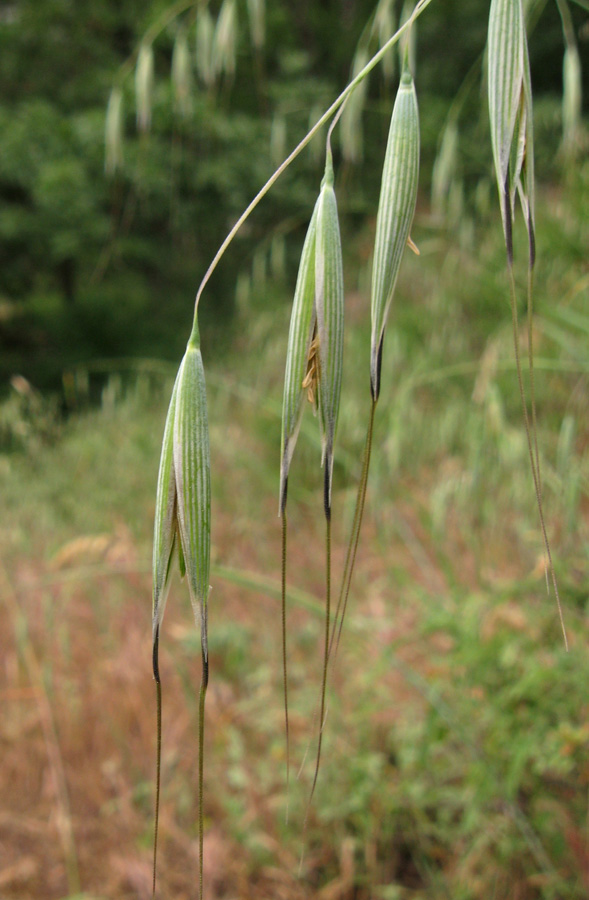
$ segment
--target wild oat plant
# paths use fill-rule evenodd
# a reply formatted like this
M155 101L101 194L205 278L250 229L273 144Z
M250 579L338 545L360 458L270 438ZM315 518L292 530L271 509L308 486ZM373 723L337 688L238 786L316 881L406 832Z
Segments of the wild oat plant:
M174 559L186 580L201 636L202 672L199 706L199 749L198 782L199 900L203 897L203 818L205 697L208 681L207 612L209 589L211 525L210 456L205 382L198 329L198 304L213 272L238 230L279 177L330 120L323 177L304 243L294 294L285 370L279 474L279 514L282 525L281 585L283 683L287 795L290 781L287 643L287 493L289 472L307 399L313 407L319 426L324 474L323 502L325 517L325 607L323 661L316 722L317 740L313 780L307 803L307 813L319 774L329 672L336 658L348 604L367 491L376 408L381 395L381 372L387 321L391 312L398 274L407 247L419 253L410 236L419 183L419 116L414 76L414 24L434 0L424 0L403 6L400 28L392 34L394 18L392 0L379 0L372 20L358 46L351 82L317 121L255 197L224 240L205 275L196 297L193 328L174 386L164 432L157 490L153 559L153 672L157 689L157 759L153 886L155 896L159 815L162 699L157 652ZM363 99L369 74L380 62L388 79L394 74L394 44L400 45L401 70L385 154L378 208L371 283L371 334L367 433L347 551L336 603L332 603L331 529L332 481L343 367L344 299L343 267L331 140L334 128L340 123L343 155L353 159L362 151L358 141ZM566 644L566 634L544 513L535 405L533 353L533 277L535 258L534 160L532 93L523 0L490 0L486 69L492 150L506 250L506 289L510 299L516 367L531 472L547 566ZM234 0L224 0L216 24L206 5L199 5L196 25L198 74L207 87L222 75L231 78L235 70L236 12ZM527 306L529 397L525 394L519 334L512 234L518 196L528 236ZM185 6L172 7L143 39L136 58L137 125L141 132L150 129L154 39ZM565 83L565 150L573 145L579 106L578 58L566 0L557 0L566 38ZM122 95L120 83L113 89L106 116L106 168L112 174L122 163ZM173 55L172 78L176 111L184 115L190 102L190 71L186 33L180 28ZM258 53L264 39L265 21L263 0L250 0L247 5L253 49ZM434 169L434 190L441 199L450 151L445 135ZM450 118L452 148L456 142L455 120ZM370 58L371 39L377 39L379 48Z

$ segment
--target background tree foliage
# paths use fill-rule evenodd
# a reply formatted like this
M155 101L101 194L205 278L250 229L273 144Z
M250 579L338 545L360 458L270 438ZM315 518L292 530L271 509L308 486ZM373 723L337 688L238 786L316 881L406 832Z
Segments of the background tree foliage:
M151 134L137 134L132 68L124 82L124 168L109 180L104 173L104 117L111 84L137 49L142 36L170 4L106 0L81 5L59 0L14 0L0 12L0 378L20 372L40 387L56 387L65 368L97 357L129 355L179 358L197 282L229 226L273 169L271 142L279 135L274 153L288 151L308 127L310 118L327 104L348 79L359 36L374 10L372 0L339 0L326 3L268 3L264 46L256 54L249 36L246 2L239 2L235 75L207 88L196 76L194 34L197 3L169 23L154 43L156 74ZM465 3L443 0L433 5L418 26L419 57L417 78L422 118L425 188L449 104L485 46L487 0ZM268 244L276 229L287 236L287 266L293 271L320 171L308 152L264 203L213 280L203 312L205 334L211 328L216 342L232 320L237 273L251 268L254 247ZM342 215L344 227L358 229L372 215L393 87L379 75L372 79L364 117L364 162L343 169ZM563 53L562 32L554 3L536 6L532 61L539 130L551 135L542 141L545 177L555 173ZM484 109L477 78L467 97L460 172L467 186L491 172ZM174 43L179 29L186 29L194 72L186 115L175 113L170 76Z

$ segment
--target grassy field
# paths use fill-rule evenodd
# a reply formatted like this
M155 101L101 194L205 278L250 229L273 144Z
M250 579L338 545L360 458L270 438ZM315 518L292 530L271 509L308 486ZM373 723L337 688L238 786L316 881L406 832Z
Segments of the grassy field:
M589 540L589 271L587 267L589 168L567 193L544 194L540 211L535 333L538 413L545 509L571 646L566 654L553 596L547 596L544 559L517 390L505 269L498 221L489 229L464 216L460 229L436 230L419 210L413 236L422 252L405 264L386 342L365 523L342 645L331 679L321 774L305 832L303 822L313 767L321 661L323 598L323 531L317 427L308 410L289 485L289 650L293 771L287 825L280 647L278 477L281 397L288 308L269 314L263 289L241 307L234 354L219 362L206 345L213 467L213 569L209 624L211 680L207 702L205 784L205 888L207 898L387 900L582 898L589 892ZM106 377L100 403L59 421L49 403L18 382L0 417L5 452L0 455L0 593L4 612L1 646L0 898L150 898L155 744L155 695L151 676L150 553L159 444L173 373L155 362ZM164 709L159 897L193 898L197 879L196 780L200 645L184 586L174 581L160 643ZM349 250L345 382L336 456L334 502L334 577L342 570L368 413L367 235L358 236Z

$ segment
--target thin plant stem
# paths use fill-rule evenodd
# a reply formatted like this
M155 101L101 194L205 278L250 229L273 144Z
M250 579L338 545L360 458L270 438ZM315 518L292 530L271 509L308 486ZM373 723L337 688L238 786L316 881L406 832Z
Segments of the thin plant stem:
M528 338L528 359L530 386L531 427L532 429L534 452L535 453L539 495L542 499L542 483L537 428L537 416L535 382L534 363L533 307L533 268L531 262L528 269L527 290L527 316Z
M335 613L329 650L329 654L333 653L333 664L337 655L350 589L359 540L364 510L371 455L373 432L377 398L372 397L371 402L371 409L363 458L361 478L359 482L353 521L347 549L341 588Z
M286 593L287 589L286 576L287 552L287 528L286 499L282 511L282 542L281 565L281 604L282 638L283 685L285 726L286 762L286 820L288 824L290 781L290 744L288 702L288 686L286 640L287 636L286 625Z
M203 798L204 772L204 723L205 701L209 675L208 654L203 646L202 655L202 673L199 697L199 750L198 773L198 829L199 851L199 900L203 900L203 873L204 851L204 821Z
M158 842L159 822L160 793L161 779L161 753L162 743L161 739L162 731L162 702L161 683L159 671L159 625L155 632L153 647L153 675L156 686L157 724L156 759L156 787L154 833L153 848L153 863L152 896L155 897L156 885L157 853Z
M319 723L319 729L317 751L314 776L307 806L307 812L305 818L306 823L310 806L312 801L319 773L325 712L325 701L329 656L330 636L331 578L331 507L329 494L330 490L330 460L326 458L325 463L324 503L326 526L326 598L324 652Z
M341 93L291 153L275 171L244 211L223 241L208 268L203 278L196 294L194 316L196 320L198 305L204 289L222 257L243 224L278 179L303 150L315 135L340 107L357 86L372 70L377 65L387 52L402 36L425 9L431 4L432 0L419 0L409 18L369 61L366 65Z
M510 295L516 368L527 442L539 516L544 546L556 600L558 612L565 648L568 652L569 648L562 607L546 528L537 466L535 457L530 423L524 391L519 343L519 328L517 308L516 290L512 263L508 260L508 268L510 287Z

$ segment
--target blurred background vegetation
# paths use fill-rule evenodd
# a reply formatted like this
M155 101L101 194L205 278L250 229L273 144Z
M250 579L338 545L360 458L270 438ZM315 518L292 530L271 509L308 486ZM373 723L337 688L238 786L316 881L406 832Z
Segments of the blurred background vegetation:
M213 590L210 615L211 683L207 710L205 875L208 897L369 900L586 898L589 888L589 568L589 267L589 171L586 116L589 64L571 82L570 32L586 62L589 14L570 4L568 81L563 85L565 38L556 2L528 2L539 192L535 330L538 410L546 511L572 648L565 654L545 575L514 366L503 243L492 170L482 63L488 0L436 0L417 23L414 53L422 132L421 188L413 236L422 253L404 262L387 338L366 521L344 637L331 689L322 768L298 877L311 754L291 792L289 825L284 824L284 748L280 672L278 477L283 361L298 256L322 172L322 139L303 153L244 227L202 298L202 336L209 391L213 469ZM173 376L189 332L195 290L216 248L251 197L347 82L351 71L412 6L365 0L230 3L13 0L0 8L0 588L6 624L1 633L0 897L5 898L149 898L155 726L150 660L150 546L159 445ZM341 571L367 421L370 257L384 146L396 84L395 58L374 75L358 111L336 134L337 190L346 265L346 362L335 477L334 571ZM161 664L165 698L160 896L193 897L197 866L195 771L199 645L182 586L174 585L166 614ZM317 425L307 414L291 482L289 643L294 759L300 765L316 727L324 568ZM137 123L135 63L144 36L152 40L154 68L149 130ZM525 233L516 230L517 283L525 295Z

